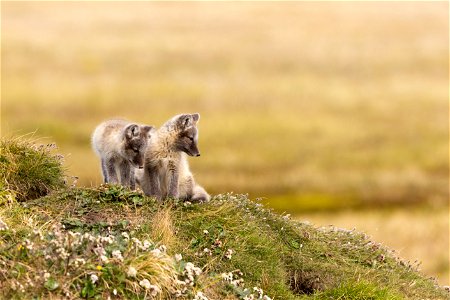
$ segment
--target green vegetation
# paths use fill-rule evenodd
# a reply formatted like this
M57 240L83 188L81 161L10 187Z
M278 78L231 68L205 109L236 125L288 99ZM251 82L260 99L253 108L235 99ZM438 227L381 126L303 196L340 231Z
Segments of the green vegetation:
M61 188L65 185L64 176L64 168L62 165L62 156L58 154L53 155L52 152L56 145L51 144L35 146L32 141L28 141L23 138L16 138L14 139L2 139L0 147L0 204L9 198L14 197L19 201L23 201L27 199L35 199L46 195L51 191Z
M389 250L370 240L363 234L333 227L317 228L307 223L290 220L289 215L279 215L244 195L224 194L215 196L210 202L196 204L171 200L161 203L144 195L139 191L131 191L119 185L103 185L92 188L67 187L33 200L35 194L17 193L30 197L21 202L10 196L0 207L0 296L7 299L42 298L101 298L116 297L130 299L220 299L449 299L449 294L432 281L419 273L414 266L398 258ZM52 164L37 164L35 174L53 174L52 179L62 181L63 173ZM15 145L20 144L21 153L34 153L35 145L14 140ZM52 160L55 156L47 150L40 153L42 161ZM29 161L27 155L21 155L15 162L20 165L22 160Z
M112 297L116 294L126 299L141 299L153 293L157 299L171 299L178 295L183 299L254 299L262 299L263 295L276 299L450 299L449 294L415 270L415 267L399 259L388 250L359 233L335 228L316 228L306 223L293 221L287 216L278 215L242 195L229 194L216 196L209 203L193 204L171 201L161 204L137 192L127 190L120 186L105 185L97 188L70 188L42 198L22 203L15 202L2 205L0 216L4 223L0 233L1 295L8 299L65 297L76 298Z
M65 156L64 168L79 178L79 186L97 186L102 182L99 162L90 146L90 134L97 124L105 119L118 116L158 126L175 114L183 112L201 112L200 141L201 158L189 160L198 181L213 195L228 192L249 193L251 199L264 196L262 203L281 212L286 211L310 221L314 211L328 212L319 224L337 224L327 219L330 212L352 208L345 216L349 228L368 223L379 234L378 241L384 243L396 236L403 242L395 247L404 256L423 261L423 270L430 276L438 276L441 284L448 285L449 251L448 212L448 110L448 4L443 2L395 3L391 2L263 3L225 3L211 2L149 3L19 2L2 2L2 83L1 124L2 136L36 132L36 137L51 137ZM402 209L401 220L387 229L383 224L392 220L376 209L380 207ZM13 201L16 192L27 193L19 187L12 190L1 181L0 202ZM412 210L410 204L421 210L420 223ZM167 208L161 218L173 218L172 210ZM431 203L434 210L422 209ZM343 289L355 286L343 284Z

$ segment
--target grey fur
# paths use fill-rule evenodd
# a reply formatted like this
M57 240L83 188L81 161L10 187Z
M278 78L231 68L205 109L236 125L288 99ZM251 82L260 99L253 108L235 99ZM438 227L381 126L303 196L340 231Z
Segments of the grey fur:
M175 116L158 129L152 137L150 144L145 155L145 165L144 170L137 170L136 174L137 180L145 194L161 199L169 197L192 201L209 201L210 197L202 187L196 184L192 174L189 169L186 154L193 156L201 156L197 146L198 136L197 122L199 121L200 114L183 114Z
M94 131L92 137L92 145L94 150L100 158L103 177L105 183L119 184L135 189L135 168L142 168L144 164L144 157L153 126L135 124L124 120L111 120L101 123Z

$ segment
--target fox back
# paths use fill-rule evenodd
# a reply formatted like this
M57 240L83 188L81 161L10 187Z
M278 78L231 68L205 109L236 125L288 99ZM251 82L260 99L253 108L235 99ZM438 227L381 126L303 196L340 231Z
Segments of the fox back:
M118 183L117 169L119 169L121 179L120 182L125 185L132 185L129 178L132 177L134 182L134 168L142 168L144 164L144 157L150 136L150 133L153 127L145 125L140 125L123 120L110 120L102 123L95 129L92 138L92 145L94 150L101 159L102 171L104 176L105 182Z

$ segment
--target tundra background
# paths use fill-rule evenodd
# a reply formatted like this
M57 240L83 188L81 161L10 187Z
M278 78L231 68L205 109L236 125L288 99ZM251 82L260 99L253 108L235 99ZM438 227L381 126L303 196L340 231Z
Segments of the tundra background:
M353 2L327 3L223 3L201 2L190 3L96 2L61 3L39 2L2 2L2 105L1 122L2 136L32 133L44 141L55 141L66 156L68 173L79 177L78 185L97 185L102 181L99 162L90 146L90 134L97 124L108 118L118 116L158 126L174 115L183 112L198 112L203 116L199 124L201 158L189 160L197 181L212 194L229 191L249 193L251 197L265 197L268 205L319 225L333 224L365 231L376 239L398 250L403 257L422 260L425 273L437 276L442 284L449 284L449 214L448 207L449 177L448 2L357 3Z

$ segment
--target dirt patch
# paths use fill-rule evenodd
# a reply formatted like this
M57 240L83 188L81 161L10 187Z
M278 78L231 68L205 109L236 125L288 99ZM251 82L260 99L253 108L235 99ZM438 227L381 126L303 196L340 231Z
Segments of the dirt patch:
M316 292L316 291L320 291L324 290L325 286L325 281L318 273L309 271L297 270L291 270L288 275L288 284L292 292L297 295L306 294L312 294Z

